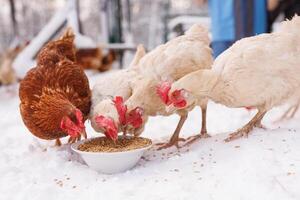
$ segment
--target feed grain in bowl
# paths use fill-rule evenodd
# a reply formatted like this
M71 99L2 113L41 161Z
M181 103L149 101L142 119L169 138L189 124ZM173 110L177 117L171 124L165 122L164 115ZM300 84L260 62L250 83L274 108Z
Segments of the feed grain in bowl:
M119 173L130 169L136 165L142 156L145 151L152 147L152 141L146 138L126 136L119 136L118 140L115 143L109 139L102 137L92 138L83 140L78 142L71 145L71 149L82 157L85 162L90 168L102 173L111 174L115 173Z
M148 146L152 144L151 140L146 138L138 137L119 137L115 142L105 137L99 137L86 142L78 146L78 150L82 151L91 152L120 152L133 150L143 148Z

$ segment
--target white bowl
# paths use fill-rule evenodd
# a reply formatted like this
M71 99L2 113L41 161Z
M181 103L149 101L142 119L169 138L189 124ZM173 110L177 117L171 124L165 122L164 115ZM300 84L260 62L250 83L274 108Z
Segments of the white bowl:
M134 167L140 159L145 151L151 147L151 145L150 145L146 147L127 151L119 152L90 152L82 151L78 150L78 146L81 144L96 138L91 138L89 139L85 139L71 145L72 150L80 155L89 167L99 172L109 174L118 173L123 172L130 169Z

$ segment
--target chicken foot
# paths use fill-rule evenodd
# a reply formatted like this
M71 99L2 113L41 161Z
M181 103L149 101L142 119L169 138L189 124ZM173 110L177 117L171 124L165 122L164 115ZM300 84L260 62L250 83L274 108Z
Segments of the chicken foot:
M70 137L68 141L68 144L71 144L77 142L75 141L80 141L81 139L81 135L76 136L78 137Z
M298 104L292 106L287 110L285 112L279 119L274 122L279 122L286 119L290 119L294 117L294 116L298 110L300 105L300 103L296 103Z
M229 142L231 141L239 138L245 136L247 137L249 135L250 131L252 131L254 127L260 128L264 128L261 123L262 118L263 118L267 111L263 110L258 110L258 113L243 127L239 129L235 132L229 135L229 137L225 139L225 142Z
M207 108L207 104L206 104L202 106L201 105L202 119L202 124L200 134L199 134L192 136L188 137L186 140L187 142L183 145L185 146L189 145L193 143L199 139L203 138L207 138L212 137L208 134L207 133L206 122Z
M60 146L63 144L61 143L60 139L56 139L55 144L55 146L59 147Z
M183 125L186 120L188 115L186 114L187 115L182 115L174 132L168 143L159 143L155 145L161 146L156 150L160 150L168 148L175 145L178 148L180 148L178 142L181 141L185 141L185 139L183 138L179 138L179 135Z
M127 133L127 127L125 126L126 127L122 127L121 129L123 133L123 136L126 137Z

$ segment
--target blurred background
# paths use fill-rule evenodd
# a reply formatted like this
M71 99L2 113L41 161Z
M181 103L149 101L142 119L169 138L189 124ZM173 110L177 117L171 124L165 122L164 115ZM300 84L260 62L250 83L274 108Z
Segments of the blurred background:
M88 69L95 69L100 72L108 70L113 66L119 68L125 67L131 59L137 44L143 44L148 51L176 36L183 34L192 24L197 23L204 25L210 30L214 56L216 57L237 40L241 38L276 30L276 25L286 18L290 18L300 10L300 0L294 0L175 0L56 0L0 0L1 5L0 10L0 82L6 84L1 79L1 71L2 66L8 63L16 75L15 81L22 77L28 69L34 65L36 56L41 47L50 40L57 38L67 26L71 26L76 34L76 46L78 50L78 57L81 61L83 66Z
M89 37L96 43L115 42L129 42L135 44L141 43L148 49L152 48L168 39L172 31L182 31L180 26L197 22L208 21L208 10L206 5L199 6L197 1L189 0L128 0L55 0L48 0L44 1L36 0L0 0L1 4L0 11L0 52L4 51L17 39L20 41L30 41L36 36L58 11L63 9L68 4L73 4L77 13L74 14L79 18L80 33ZM194 19L195 16L200 19ZM184 18L189 17L190 19Z

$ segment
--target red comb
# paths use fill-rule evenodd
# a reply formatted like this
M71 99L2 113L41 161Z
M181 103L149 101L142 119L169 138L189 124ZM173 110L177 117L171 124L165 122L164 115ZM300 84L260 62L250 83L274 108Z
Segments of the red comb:
M119 120L122 125L125 125L126 123L126 117L127 107L128 106L124 105L124 101L122 97L120 96L116 96L114 100L113 101L119 116Z
M183 94L184 90L182 89L180 90L176 90L172 93L170 101L172 102L174 106L180 108L185 107L187 103Z
M128 113L127 120L127 124L129 124L135 128L139 128L142 125L143 121L142 117L143 113L143 109L139 107L136 107L136 108L132 110Z
M101 115L99 117L98 115L95 119L96 122L101 126L105 128L116 129L117 129L116 126L111 118L105 117Z
M161 82L156 88L156 92L157 94L164 103L164 104L168 105L172 104L171 103L169 99L168 94L171 88L171 83L167 81L163 82Z
M85 128L85 125L84 125L82 112L78 109L75 110L75 115L77 119L78 125L80 128Z

